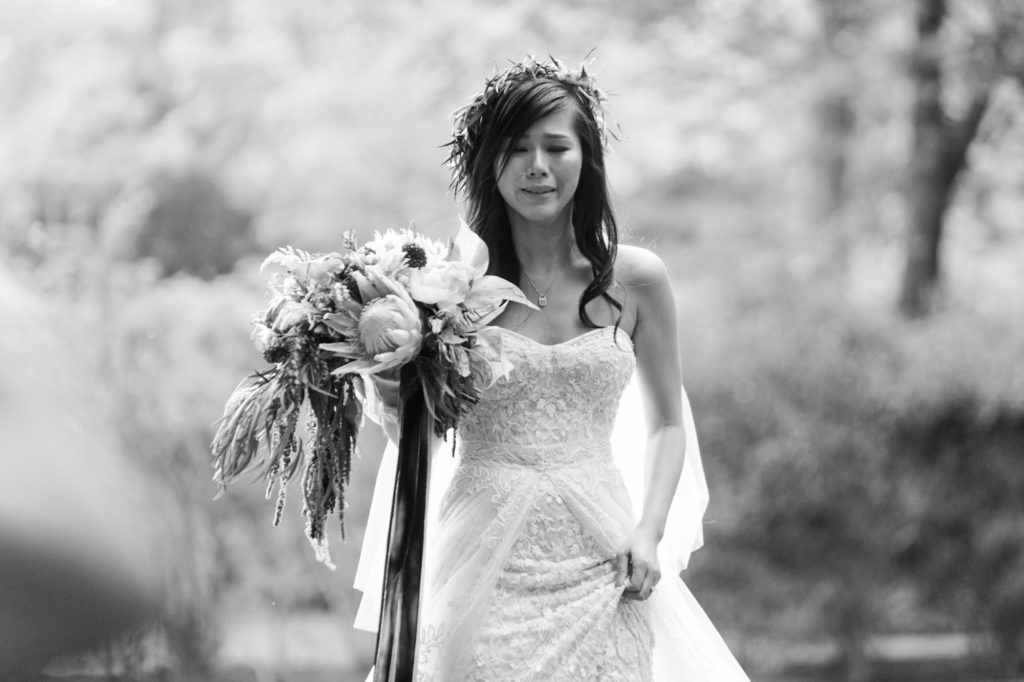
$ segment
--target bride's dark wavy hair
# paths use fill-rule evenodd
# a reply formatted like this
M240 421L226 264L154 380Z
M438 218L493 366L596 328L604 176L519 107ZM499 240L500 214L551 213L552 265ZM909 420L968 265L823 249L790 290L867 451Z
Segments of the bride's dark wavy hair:
M614 265L617 253L618 229L608 193L604 157L603 131L590 106L574 87L555 79L542 77L511 84L492 102L488 102L487 110L471 134L473 143L464 151L452 183L455 192L464 191L467 205L467 222L488 246L490 257L489 273L518 284L522 268L514 251L507 206L498 189L497 178L508 163L514 144L538 120L568 106L576 113L574 129L580 141L583 161L578 185L573 200L572 222L577 247L590 263L593 279L581 296L578 307L580 320L588 327L597 327L586 311L586 304L601 296L621 313L623 305L608 293L614 282Z

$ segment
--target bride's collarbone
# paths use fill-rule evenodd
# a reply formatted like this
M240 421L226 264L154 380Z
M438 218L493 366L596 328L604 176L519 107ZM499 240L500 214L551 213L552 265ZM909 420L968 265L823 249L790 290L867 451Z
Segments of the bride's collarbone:
M559 345L594 331L595 327L585 325L579 315L579 292L575 297L568 295L559 295L548 298L546 307L531 309L521 305L512 305L493 323L544 345ZM625 314L621 319L618 310L601 296L588 302L586 311L592 322L597 328L614 326L618 323L620 329L628 334L630 330L625 324Z

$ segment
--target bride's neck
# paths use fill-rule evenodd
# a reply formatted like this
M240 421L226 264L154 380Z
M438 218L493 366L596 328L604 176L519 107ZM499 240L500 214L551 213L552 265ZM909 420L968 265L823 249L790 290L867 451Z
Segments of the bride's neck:
M573 252L575 245L575 237L570 223L558 224L543 224L520 222L512 222L511 227L513 245L522 269L532 274L544 276L569 269L573 261Z

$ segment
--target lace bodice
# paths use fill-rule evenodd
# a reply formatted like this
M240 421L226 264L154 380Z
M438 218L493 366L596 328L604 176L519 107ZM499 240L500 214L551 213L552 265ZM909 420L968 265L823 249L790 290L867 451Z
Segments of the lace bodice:
M509 451L513 446L524 464L541 466L555 464L550 457L570 459L585 451L591 454L607 452L620 398L630 379L635 363L632 344L627 334L612 326L592 330L560 344L544 345L513 331L502 330L502 352L513 367L507 376L500 378L484 392L480 401L460 425L460 437L469 454L512 455Z

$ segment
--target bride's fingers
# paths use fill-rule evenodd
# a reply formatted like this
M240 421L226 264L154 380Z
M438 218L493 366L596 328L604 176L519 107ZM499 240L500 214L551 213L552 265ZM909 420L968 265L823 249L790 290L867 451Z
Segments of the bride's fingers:
M382 401L389 406L397 406L400 396L400 382L397 378L393 379L384 377L380 374L372 376L377 391Z
M640 592L643 588L650 572L648 565L644 562L634 560L631 566L630 578L629 582L631 591Z
M660 577L659 572L655 570L649 570L646 575L640 590L640 599L647 599L653 591Z
M628 585L622 596L623 598L635 601L643 601L648 599L654 591L656 581L649 579L645 579L642 585L638 588Z
M629 575L629 560L628 556L624 551L615 556L616 573L615 582L616 587L622 586L626 581Z

